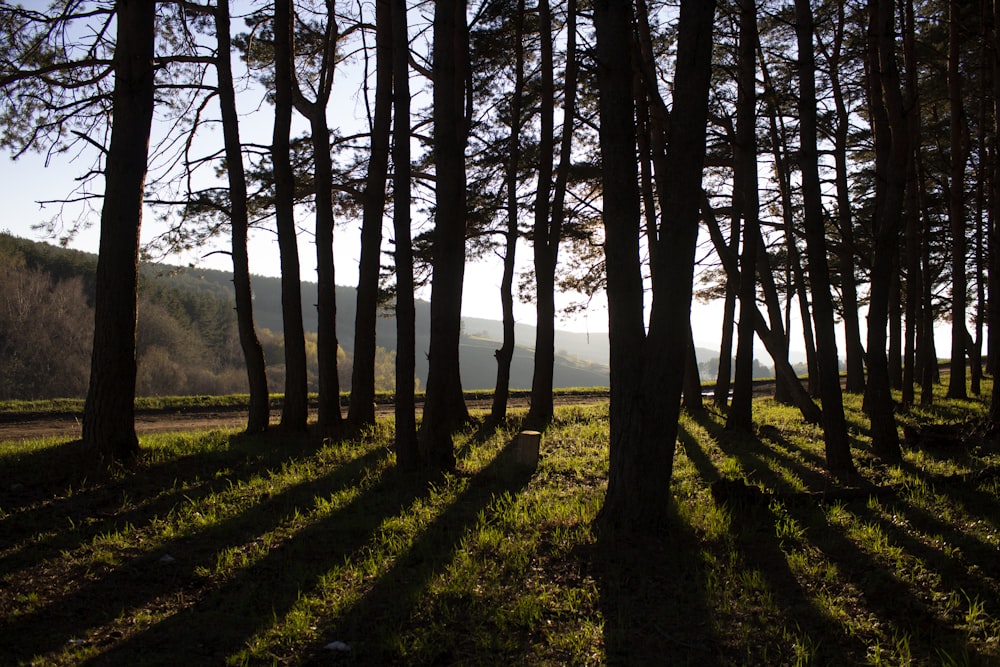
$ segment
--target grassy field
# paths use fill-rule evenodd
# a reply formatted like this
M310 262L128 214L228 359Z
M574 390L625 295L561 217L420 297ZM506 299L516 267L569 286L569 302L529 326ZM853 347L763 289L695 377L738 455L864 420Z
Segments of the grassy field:
M323 442L272 435L252 438L221 431L145 437L141 462L135 468L104 472L59 440L0 445L0 664L195 665L236 664L433 665L1000 664L1000 442L982 434L980 401L941 401L931 409L900 415L908 423L964 424L967 440L931 451L907 450L905 465L887 469L871 459L859 397L847 397L854 451L863 480L840 499L822 495L833 487L823 471L821 434L790 409L763 400L757 404L758 434L740 437L724 431L718 413L684 417L677 454L673 527L658 539L625 540L595 535L590 526L604 495L607 460L606 404L561 409L543 438L541 463L534 475L512 466L508 447L518 424L488 433L476 422L457 438L459 471L433 479L401 473L393 465L390 422L352 442ZM712 483L720 479L745 480L749 486L726 504L713 500Z

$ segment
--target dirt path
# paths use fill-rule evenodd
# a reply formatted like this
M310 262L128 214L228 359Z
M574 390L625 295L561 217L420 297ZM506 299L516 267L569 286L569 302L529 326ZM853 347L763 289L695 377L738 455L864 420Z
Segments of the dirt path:
M246 424L246 407L236 407L207 410L166 411L136 411L136 429L138 434L177 431L186 431L216 428L240 428ZM78 414L62 413L58 414L30 415L23 417L0 415L0 441L15 441L48 437L63 437L70 439L81 437L82 416ZM606 393L556 396L556 406L590 404L606 398ZM467 405L470 410L490 410L491 399L467 399ZM527 396L514 396L509 401L509 408L528 408ZM381 417L392 416L393 404L377 404L377 414ZM280 411L272 411L271 424L277 424L280 418ZM310 419L315 420L316 412L310 412Z
M136 429L138 434L177 431L186 431L216 428L239 428L245 425L246 408L240 407L204 410L192 409L181 411L136 411ZM80 437L82 423L80 414L62 413L58 414L28 415L23 418L9 415L0 415L0 441L16 441L46 437L63 437L71 439ZM587 405L608 399L608 392L596 392L585 394L556 394L555 406ZM491 406L492 398L469 398L466 402L470 411L488 411ZM755 382L754 394L767 395L774 392L774 382L765 380ZM508 404L511 409L527 408L529 404L527 395L516 395L511 397ZM393 415L393 404L377 404L377 413L381 418ZM271 422L276 425L280 418L280 411L272 411ZM313 421L317 415L311 411L310 417ZM418 412L421 405L418 401Z

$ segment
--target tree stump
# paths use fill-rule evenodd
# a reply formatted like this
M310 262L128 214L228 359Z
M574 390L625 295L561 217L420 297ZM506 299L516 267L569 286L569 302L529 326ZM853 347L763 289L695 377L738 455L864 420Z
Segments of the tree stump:
M513 462L517 467L534 472L538 464L541 432L532 430L526 430L521 432L515 437L513 445Z

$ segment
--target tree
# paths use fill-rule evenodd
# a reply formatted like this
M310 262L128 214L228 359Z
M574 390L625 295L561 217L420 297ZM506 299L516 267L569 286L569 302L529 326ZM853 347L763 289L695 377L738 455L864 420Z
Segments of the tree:
M695 245L697 237L711 62L714 2L683 0L680 9L673 106L670 118L668 173L665 182L671 185L663 210L670 223L661 225L655 238L657 246L656 284L667 286L654 292L648 334L644 332L642 279L639 269L638 240L640 219L633 92L631 88L630 7L625 3L600 0L594 3L597 78L600 97L600 142L603 182L603 205L611 354L610 461L608 489L597 521L602 530L655 531L665 526L669 504L669 490L688 342ZM644 79L644 86L656 85Z
M519 236L519 225L518 178L521 160L521 129L524 123L522 109L525 81L525 50L524 39L525 5L524 0L517 0L514 16L513 42L511 46L514 52L514 87L509 99L510 132L508 140L508 151L505 168L506 224L504 239L504 265L501 283L501 300L503 331L503 340L500 348L494 352L497 362L497 377L491 410L491 421L498 424L505 418L509 394L510 374L515 345L515 325L513 309L513 283L516 266L516 249Z
M465 151L467 139L466 89L465 84L468 68L468 38L466 20L466 4L464 0L436 0L434 19L434 154L436 175L429 364L423 419L419 436L420 453L425 465L441 469L451 469L455 463L451 432L468 419L459 372L459 348L461 329L461 307L465 267L466 193Z
M903 104L894 43L894 3L889 0L869 0L869 82L876 155L876 186L874 219L872 225L874 240L868 319L868 378L866 404L871 420L873 449L880 458L889 463L902 460L893 410L886 350L886 334L890 287L901 222L906 176L906 163L909 153L909 129Z
M822 422L828 469L840 475L851 473L853 469L842 398L827 256L818 162L815 75L812 11L808 0L796 0L796 30L798 38L798 58L800 89L800 154L807 253L809 260L809 273L818 357L820 390L823 409Z
M337 356L339 347L336 330L336 287L334 257L333 167L327 109L333 86L338 31L333 0L325 0L326 17L319 29L310 26L306 33L315 44L308 44L310 55L317 56L318 65L309 87L314 93L313 101L306 98L299 80L305 73L295 65L295 49L293 45L295 30L293 14L288 14L289 86L294 107L309 121L312 152L317 263L318 361L319 394L318 401L318 427L324 435L335 435L341 428L340 387ZM286 29L275 23L276 89L279 85L278 69L283 67ZM297 267L292 277L298 281ZM290 208L289 204L282 202L283 208ZM295 227L292 219L289 232ZM281 47L279 52L279 31Z
M386 183L389 161L393 75L392 64L392 34L390 0L376 0L376 83L374 121L371 129L371 152L368 164L367 180L363 197L363 212L354 341L354 359L348 420L354 429L374 422L376 327L383 215L386 201Z
M737 347L733 396L725 428L750 432L753 428L752 413L752 370L754 329L753 314L756 310L756 282L759 242L759 212L756 125L756 87L757 19L756 0L740 0L739 33L737 121L734 149L733 204L743 221L743 243L740 259L740 276L739 291L740 315L737 333Z
M410 224L410 179L411 175L410 136L409 48L406 7L406 0L390 0L392 43L391 60L393 75L393 226L395 238L396 300L396 331L397 337L395 395L395 443L398 466L405 468L415 468L419 462L416 432L414 391L415 369L415 322L413 257Z
M294 97L292 36L294 27L290 0L274 0L274 52L275 64L274 85L275 117L271 150L274 175L274 201L281 269L282 295L282 310L285 363L285 394L281 417L281 427L291 431L305 431L308 419L306 353L302 314L299 262L294 215L294 176L290 159L290 136Z
M947 394L949 398L967 398L966 347L966 315L967 293L966 258L966 229L964 209L964 176L966 159L964 109L962 97L960 66L960 3L956 0L949 0L949 28L947 72L950 124L951 163L948 192L948 213L951 229L952 302L951 369Z
M154 104L154 70L155 4L141 0L118 0L116 4L117 36L114 59L115 80L111 139L105 165L105 187L95 294L95 326L89 389L84 409L83 445L98 452L105 461L125 461L135 458L139 451L134 420L136 369L136 334L139 240L148 150Z
M554 111L555 106L552 22L548 0L540 0L538 8L541 46L541 78L539 166L534 213L535 217L532 238L536 287L536 335L530 411L525 422L534 426L542 427L551 420L553 411L554 331L555 309L555 274L565 214L564 207L571 157L576 100L576 0L568 0L566 27L566 60L564 76L563 121L559 146L559 163L553 184L552 161L555 152Z
M229 192L233 277L240 342L243 351L249 383L249 405L246 433L260 433L268 428L270 416L269 400L265 361L253 318L253 303L247 246L249 219L247 204L248 196L232 71L229 0L219 0L214 16L218 45L217 56L218 90L225 148Z

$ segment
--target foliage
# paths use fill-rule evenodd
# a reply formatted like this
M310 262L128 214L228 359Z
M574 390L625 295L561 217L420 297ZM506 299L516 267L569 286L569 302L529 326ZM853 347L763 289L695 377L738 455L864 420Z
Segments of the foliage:
M816 496L832 487L822 465L822 442L816 426L802 425L795 411L768 401L756 405L760 428L755 436L728 434L716 413L683 417L670 534L626 542L594 537L589 527L605 491L607 427L606 404L560 408L542 441L542 460L533 476L511 467L504 448L518 430L516 419L495 432L472 426L458 436L459 471L429 480L393 468L390 422L347 442L246 436L220 431L146 437L136 468L102 471L71 445L52 440L0 444L0 520L6 540L0 555L0 662L44 665L73 663L268 664L724 664L990 664L1000 660L1000 612L995 557L1000 540L997 442L977 439L947 452L908 451L903 467L880 467L869 454L859 397L848 398L855 454L868 489L889 488L891 493L825 501ZM978 401L939 401L935 406L901 416L909 423L950 423L977 419L985 407ZM758 493L721 507L713 501L710 485L721 477L743 479ZM335 641L347 645L349 652L324 649Z

